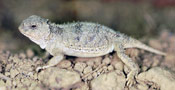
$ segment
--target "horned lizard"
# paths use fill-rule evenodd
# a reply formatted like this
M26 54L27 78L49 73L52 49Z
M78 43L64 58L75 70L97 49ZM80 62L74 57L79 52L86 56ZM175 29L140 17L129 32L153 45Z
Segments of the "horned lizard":
M116 51L116 53L123 63L128 66L131 70L127 76L127 85L130 86L134 84L135 84L135 79L137 76L139 69L138 65L129 57L124 53L126 47L127 48L132 48L134 47L142 49L158 54L162 55L166 55L166 54L162 52L147 46L137 40L127 36L119 32L115 32L115 31L105 26L99 24L88 22L79 22L64 24L56 24L52 23L47 19L41 18L40 16L32 15L23 21L19 27L20 32L26 36L41 47L42 49L46 49L50 54L54 56L50 61L49 59L48 65L42 67L38 67L37 70L41 69L45 69L58 64L64 57L64 55L82 57L93 57L102 56L107 54L113 51Z

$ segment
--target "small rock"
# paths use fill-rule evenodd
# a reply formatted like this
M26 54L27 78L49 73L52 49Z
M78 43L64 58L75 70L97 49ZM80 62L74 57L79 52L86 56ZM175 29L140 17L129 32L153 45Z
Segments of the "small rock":
M103 66L102 68L102 72L100 73L103 73L107 72L108 67L107 66Z
M114 70L114 67L111 65L110 64L107 68L109 72L110 71Z
M125 77L123 73L120 71L115 71L105 74L103 74L98 77L95 79L91 81L91 86L92 90L124 90L125 84L126 80L125 82Z
M91 76L90 74L87 78L87 80L92 80L93 78L92 74Z
M74 67L74 70L81 72L83 72L83 71L86 66L86 64L82 62L77 62Z
M26 55L24 53L20 53L19 56L19 58L24 59L26 58Z
M34 56L34 52L30 49L27 49L26 53L28 58L32 58Z
M159 89L150 89L148 85L144 84L140 84L140 81L139 83L131 87L127 87L123 90L161 90Z
M154 61L150 59L152 58L146 58L144 59L143 60L143 66L149 67L150 68L153 62Z
M122 71L124 67L123 63L122 62L118 62L114 64L114 68L117 70L121 70Z
M59 64L58 66L61 68L69 68L71 66L71 62L68 60L62 60Z
M38 60L38 57L36 56L34 56L32 60L34 61L34 62Z
M93 66L94 65L94 61L92 60L90 60L85 63L89 66Z
M74 85L74 86L78 86L75 90L90 90L89 87L87 83L83 83L81 82L79 85ZM74 90L74 89L73 90Z
M102 62L103 64L108 65L111 61L107 55L104 60Z
M141 70L145 72L146 71L148 70L148 67L146 66L142 66Z
M160 56L157 56L153 57L153 62L152 67L158 66L160 63L161 57Z
M102 59L102 57L96 57L92 59L94 60L92 61L94 61L96 66L97 66L101 65L102 61L101 63Z
M149 90L148 86L144 84L138 84L136 89L134 90ZM132 89L131 88L131 90L132 90ZM153 88L153 90L154 90L154 89Z
M56 67L51 67L45 70L41 71L41 73L39 73L38 79L43 83L53 88L67 88L76 83L81 82L80 76L77 72L73 71L69 71L64 69L60 69Z
M160 90L174 90L175 86L175 74L171 72L170 71L159 67L154 67L156 68L153 68L146 72L144 72L138 75L138 79L143 81L146 82L153 82L157 84L160 88Z
M113 59L112 60L111 65L113 65L116 70L121 70L121 72L124 68L124 65L122 61L119 59L117 55L114 55Z

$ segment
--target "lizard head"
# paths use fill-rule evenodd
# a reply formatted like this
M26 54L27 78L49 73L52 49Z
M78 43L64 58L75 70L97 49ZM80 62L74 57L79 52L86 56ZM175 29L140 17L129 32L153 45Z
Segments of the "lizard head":
M27 18L28 19L23 20L19 27L19 31L26 36L39 45L40 45L41 48L45 48L46 44L46 40L48 37L50 33L49 25L49 21L48 20L35 15L33 15Z

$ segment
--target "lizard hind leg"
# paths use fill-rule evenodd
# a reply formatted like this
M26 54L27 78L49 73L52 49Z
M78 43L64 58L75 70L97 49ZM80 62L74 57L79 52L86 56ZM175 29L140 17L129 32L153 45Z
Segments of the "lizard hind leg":
M139 69L138 65L133 61L132 60L132 59L125 54L124 51L123 45L115 45L115 49L114 49L117 53L118 57L122 60L123 63L129 67L131 71L129 73L127 76L127 80L126 78L127 82L126 85L130 87L134 84L136 83L135 77L136 78L137 77Z
M46 69L53 66L57 65L62 59L63 61L64 55L60 54L58 55L53 57L48 61L47 65L39 67L36 68L36 70L37 72L42 69Z

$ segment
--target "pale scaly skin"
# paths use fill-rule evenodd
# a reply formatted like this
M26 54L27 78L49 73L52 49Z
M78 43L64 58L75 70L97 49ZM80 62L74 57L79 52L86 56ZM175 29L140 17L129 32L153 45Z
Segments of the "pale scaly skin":
M135 47L139 48L144 49L151 52L162 55L165 55L165 53L159 51L147 46L136 40L125 35L115 31L105 26L99 24L88 22L79 22L64 24L55 25L55 24L48 21L48 20L35 15L32 15L23 21L19 27L20 32L39 45L42 49L46 49L50 54L54 56L50 61L49 59L48 65L42 67L38 67L37 70L44 69L45 69L49 67L57 65L64 57L64 55L74 56L81 57L93 57L102 56L107 54L113 51L116 51L118 56L123 62L125 64L131 69L131 71L127 76L127 85L130 86L135 83L135 79L138 73L139 69L136 63L132 61L132 59L125 54L124 51L125 48L130 48Z

